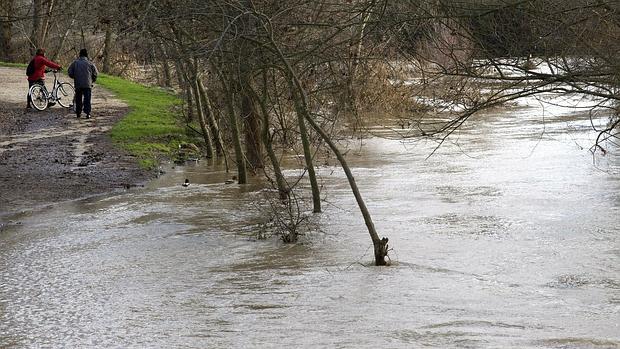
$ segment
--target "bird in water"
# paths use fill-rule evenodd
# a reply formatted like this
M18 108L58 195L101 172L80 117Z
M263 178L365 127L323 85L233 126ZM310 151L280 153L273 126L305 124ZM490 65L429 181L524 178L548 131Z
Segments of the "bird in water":
M227 179L225 182L225 184L229 184L236 183L234 182L238 179L237 178L236 176L232 176L232 178L231 179Z
M184 186L182 187L188 187L190 184L188 179L185 179L185 181L182 185Z

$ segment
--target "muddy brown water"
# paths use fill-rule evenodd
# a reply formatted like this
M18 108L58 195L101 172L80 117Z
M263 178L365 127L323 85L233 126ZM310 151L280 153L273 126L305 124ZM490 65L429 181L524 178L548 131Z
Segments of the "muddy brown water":
M392 267L373 268L369 239L343 174L337 167L320 167L325 212L312 218L320 228L306 235L298 245L283 245L275 238L260 240L255 238L265 201L257 188L223 184L228 175L202 164L168 169L168 173L145 188L118 195L70 202L14 216L0 228L0 347L179 348L422 348L620 348L620 162L615 152L595 157L587 150L595 138L586 115L568 109L533 106L480 116L460 130L435 155L426 159L437 143L420 140L399 141L374 138L353 141L348 157L381 236L390 237ZM192 183L187 189L180 185L186 177Z

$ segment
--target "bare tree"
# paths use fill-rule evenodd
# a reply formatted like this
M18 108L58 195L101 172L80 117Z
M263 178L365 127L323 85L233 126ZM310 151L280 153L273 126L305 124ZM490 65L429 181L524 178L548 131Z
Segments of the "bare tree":
M602 130L593 150L602 149L601 140L618 140L617 126L620 79L620 59L616 53L620 47L620 5L614 1L559 1L547 0L538 2L516 1L487 1L482 7L472 3L441 3L437 10L444 16L430 16L455 38L450 45L434 36L433 48L443 51L442 60L436 55L424 56L426 75L433 76L435 88L450 81L460 87L451 91L444 90L443 98L459 105L462 110L444 124L425 130L427 134L439 135L443 141L471 117L481 110L499 106L520 98L547 93L562 95L581 95L594 101L592 109L607 110L612 118L608 127ZM489 93L479 93L483 85L490 88Z
M2 0L0 3L0 59L11 62L13 58L13 49L11 41L13 34L13 22L15 21L14 12L14 0Z

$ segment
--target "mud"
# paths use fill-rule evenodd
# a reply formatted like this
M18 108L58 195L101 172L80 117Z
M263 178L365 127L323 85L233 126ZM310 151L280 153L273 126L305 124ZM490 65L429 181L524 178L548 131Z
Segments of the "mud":
M63 201L122 190L141 185L153 176L151 172L140 169L135 158L115 147L107 133L127 112L129 108L103 88L95 87L93 91L93 119L77 119L71 111L56 105L42 112L26 108L25 95L28 85L21 69L0 68L0 79L5 87L0 93L0 217L6 215ZM53 81L53 76L47 76L48 88ZM65 82L69 79L65 76L60 76Z

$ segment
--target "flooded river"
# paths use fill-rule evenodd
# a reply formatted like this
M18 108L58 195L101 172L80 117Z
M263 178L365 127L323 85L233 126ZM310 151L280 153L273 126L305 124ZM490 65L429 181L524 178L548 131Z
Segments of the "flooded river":
M390 237L392 267L373 267L370 241L341 169L329 166L320 167L325 212L313 218L321 229L306 235L298 245L284 245L276 238L256 239L264 198L255 188L223 184L227 174L200 165L175 168L143 189L121 194L66 203L11 217L11 222L0 229L0 348L271 348L620 348L620 161L617 150L594 159L588 149L596 138L587 115L557 108L533 106L479 116L467 124L427 160L436 145L433 141L371 138L353 143L348 158L381 236ZM192 183L187 189L180 185L186 177Z

